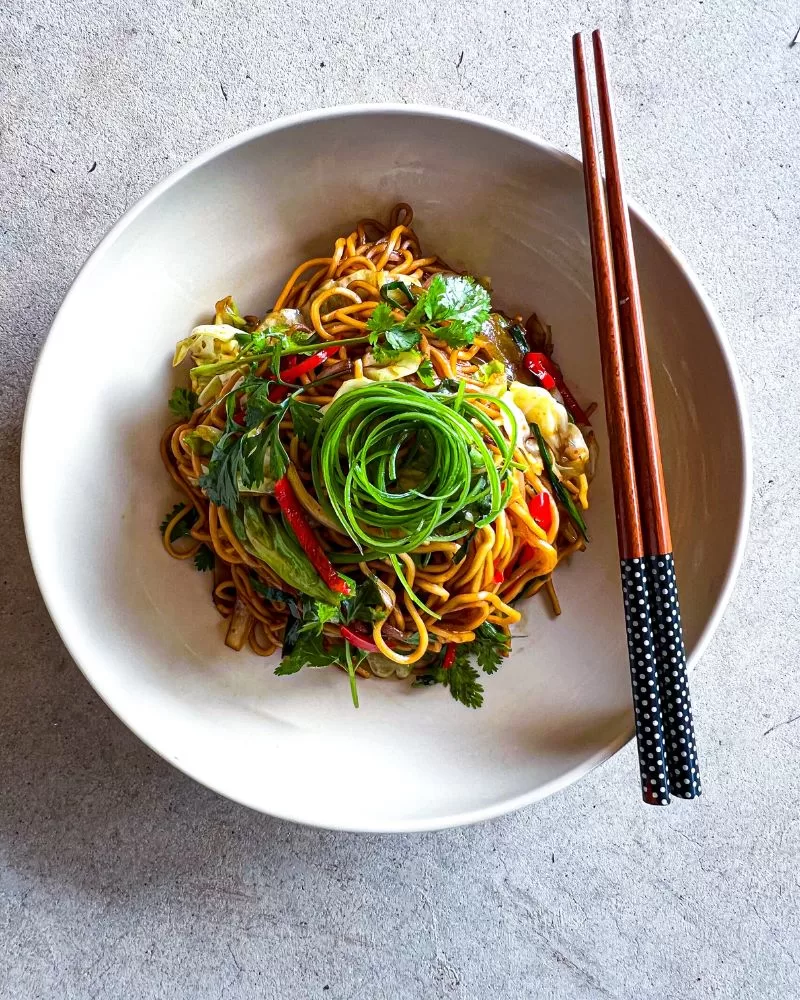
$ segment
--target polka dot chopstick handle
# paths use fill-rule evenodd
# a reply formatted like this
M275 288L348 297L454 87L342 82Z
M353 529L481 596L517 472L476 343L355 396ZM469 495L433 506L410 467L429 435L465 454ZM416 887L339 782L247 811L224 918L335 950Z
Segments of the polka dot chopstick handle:
M643 799L647 804L668 805L670 784L663 724L656 644L651 613L647 562L641 558L629 558L621 560L621 574L634 708L639 765Z
M701 789L687 671L687 667L673 557L671 553L645 557L650 595L651 617L659 668L659 682L667 752L670 789L673 795L687 799L694 798L701 794Z

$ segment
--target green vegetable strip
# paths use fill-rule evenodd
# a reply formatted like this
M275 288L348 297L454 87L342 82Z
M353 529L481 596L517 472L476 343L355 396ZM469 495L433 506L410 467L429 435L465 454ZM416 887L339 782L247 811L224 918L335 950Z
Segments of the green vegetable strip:
M359 708L359 703L356 680L355 667L352 657L351 647L349 642L345 641L345 655L347 671L350 679L350 687L353 704L355 708Z

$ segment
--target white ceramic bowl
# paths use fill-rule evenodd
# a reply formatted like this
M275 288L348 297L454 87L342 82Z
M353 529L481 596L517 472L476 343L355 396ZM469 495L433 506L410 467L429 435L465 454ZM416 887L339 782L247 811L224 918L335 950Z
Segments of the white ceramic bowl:
M93 253L63 303L40 358L28 401L23 444L23 504L32 561L49 610L72 656L107 704L152 749L202 783L255 809L308 824L365 831L424 830L478 821L527 804L571 783L622 746L634 733L603 417L596 419L603 454L592 492L590 549L557 574L563 615L554 621L538 597L528 604L523 638L498 675L487 679L485 706L477 712L459 706L446 691L375 680L361 683L361 710L352 709L348 686L338 671L308 671L290 678L274 677L271 662L223 646L224 628L209 600L209 579L163 553L157 524L176 498L160 461L157 442L167 421L173 344L230 292L246 313L264 313L296 262L326 249L361 216L383 216L398 199L411 202L422 243L457 265L492 276L497 302L525 314L535 309L554 328L558 356L580 400L602 400L582 176L577 161L512 128L456 112L401 106L338 108L279 120L223 143L173 174L129 211ZM664 237L636 210L633 222L664 453L687 646L695 662L720 619L741 558L749 505L749 457L741 395L728 349L706 298ZM84 367L87 347L103 361ZM638 776L630 774L630 796L638 796Z

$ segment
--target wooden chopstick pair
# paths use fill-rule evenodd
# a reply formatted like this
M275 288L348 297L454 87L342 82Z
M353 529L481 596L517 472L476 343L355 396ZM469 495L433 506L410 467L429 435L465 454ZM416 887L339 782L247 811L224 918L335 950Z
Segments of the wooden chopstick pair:
M600 33L594 30L592 37L606 175L605 196L593 123L588 75L581 34L574 35L573 47L596 304L628 646L643 799L650 804L668 805L671 795L694 799L701 791L664 480L633 245L618 156L613 112Z

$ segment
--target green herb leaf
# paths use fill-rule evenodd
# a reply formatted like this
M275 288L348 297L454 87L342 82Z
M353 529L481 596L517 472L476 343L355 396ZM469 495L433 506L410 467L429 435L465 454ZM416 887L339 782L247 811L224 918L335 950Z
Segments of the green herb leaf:
M435 388L436 384L436 378L434 369L430 359L426 358L421 364L417 372L417 374L422 384L428 388Z
M303 624L299 632L305 634L322 635L324 625L329 622L336 623L340 622L339 608L329 603L317 600L304 600L302 614Z
M171 394L168 404L171 411L177 416L189 420L197 406L197 396L192 390L180 387L176 387Z
M443 655L439 658L438 664L430 668L415 681L415 685L426 685L441 684L450 690L451 696L457 701L472 709L482 707L484 690L477 671L469 662L468 644L462 644L457 647L455 660L449 669L445 669L441 666Z
M269 478L277 480L284 474L288 465L288 456L280 438L280 423L291 401L291 396L280 403L271 402L268 397L271 382L249 375L237 390L226 397L226 428L214 447L207 471L199 480L199 484L211 501L233 512L238 506L240 485L246 490L260 487L268 478L265 472L265 460L269 468ZM245 398L244 417L244 428L235 418L238 397Z
M225 399L227 419L225 431L215 446L210 459L207 471L199 480L199 487L203 489L210 500L218 506L223 506L232 511L236 509L239 498L238 478L243 461L244 435L242 429L233 419L237 396L233 393Z
M324 648L322 636L309 633L301 633L294 647L288 655L284 656L275 671L276 675L282 676L296 673L304 667L319 668L342 662L343 647L339 646L329 650Z
M484 622L476 629L476 637L469 649L474 652L479 666L487 674L495 673L510 650L511 641L509 636L503 631L490 622Z
M260 425L269 417L274 416L280 405L269 399L269 393L274 383L269 380L258 377L254 375L248 375L240 384L237 391L241 393L245 401L245 426L249 431Z
M453 560L456 565L460 563L466 556L470 545L473 539L477 529L473 527L467 534L459 548L454 555Z
M377 583L374 577L368 577L355 587L353 596L345 598L340 604L342 623L347 624L353 621L372 622L386 617L386 612Z
M375 308L366 323L367 329L370 331L369 342L374 345L382 334L398 325L392 313L392 307L386 302L381 301Z
M458 347L470 344L489 315L491 304L489 293L472 278L465 276L436 274L431 281L426 293L421 297L406 318L406 325L418 324L429 327L433 335L444 340L450 347Z
M319 406L302 402L295 398L291 398L289 409L291 414L295 433L299 439L309 446L313 443L318 425L322 418Z
M193 505L188 504L185 502L179 502L166 514L160 526L160 530L163 537L169 525L169 524L182 508L186 508L184 515L176 524L172 531L171 538L174 541L189 534L192 527L197 519L197 513Z
M397 351L405 351L410 349L416 347L420 340L420 332L415 329L407 329L399 327L387 331L384 336L389 347Z
M204 543L198 550L194 557L194 564L196 569L201 572L213 570L215 563L215 556L213 550Z

